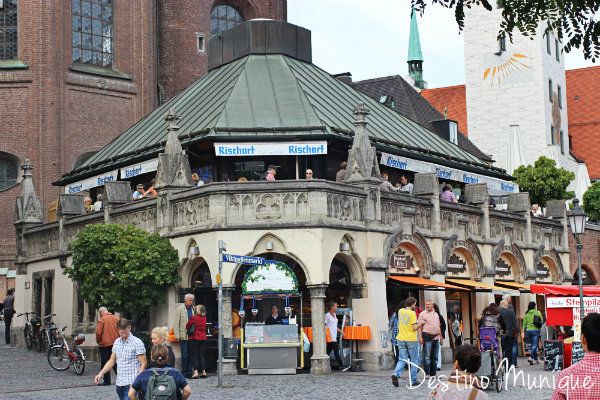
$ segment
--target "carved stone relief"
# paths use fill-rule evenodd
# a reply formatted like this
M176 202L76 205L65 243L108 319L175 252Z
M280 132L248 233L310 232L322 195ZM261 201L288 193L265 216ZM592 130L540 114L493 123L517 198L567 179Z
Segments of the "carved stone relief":
M335 194L329 194L327 198L328 212L328 218L339 219L343 221L354 221L361 222L365 220L365 198L352 197Z
M415 215L416 225L420 228L427 229L431 229L431 208L427 207L416 207L415 211Z
M282 193L250 194L244 195L238 194L230 195L227 199L227 217L228 221L239 221L272 220L285 219L283 220L305 219L310 216L310 206L308 196L304 193L293 192L291 193Z
M176 230L201 225L206 225L209 215L209 202L208 198L203 197L181 202L175 203L172 205L173 209L173 229Z
M149 232L154 232L156 224L156 208L149 208L135 212L117 215L112 216L112 222L117 224L124 225L132 225L139 229L145 230Z

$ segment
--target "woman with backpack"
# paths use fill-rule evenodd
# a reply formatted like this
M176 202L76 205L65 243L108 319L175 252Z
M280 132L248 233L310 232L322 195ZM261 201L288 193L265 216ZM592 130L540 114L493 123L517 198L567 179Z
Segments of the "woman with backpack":
M197 305L195 309L195 314L187 321L186 328L188 331L188 339L190 342L189 356L193 366L193 374L190 379L207 378L206 371L206 345L206 308L202 305ZM202 375L198 375L200 370L202 371Z
M152 368L142 371L136 378L129 390L128 394L129 400L143 399L150 400L155 398L177 400L187 400L191 394L191 389L184 376L178 370L165 366L168 360L168 350L166 346L162 344L155 344L151 351L151 361L156 364L158 368Z
M531 349L530 356L528 359L529 365L540 364L537 353L540 334L540 330L544 323L542 315L540 311L536 310L536 303L532 301L528 305L528 310L525 314L523 320L523 331L522 338L526 336L531 343Z

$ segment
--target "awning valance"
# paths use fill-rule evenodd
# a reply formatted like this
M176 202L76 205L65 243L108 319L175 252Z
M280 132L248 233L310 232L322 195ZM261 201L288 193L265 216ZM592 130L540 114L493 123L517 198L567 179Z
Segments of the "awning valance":
M516 282L499 281L495 281L495 284L500 285L509 286L507 287L519 289L530 290L530 285L521 284Z
M448 284L427 279L418 277L389 275L389 278L397 281L407 283L424 286L434 286L456 290L466 290L460 287Z
M571 285L549 285L531 284L531 292L538 294L566 295L572 295L579 296L579 286ZM600 285L583 285L583 296L600 296Z
M474 288L491 290L495 294L508 294L512 296L518 296L521 294L517 291L513 290L476 281L464 279L445 279L448 281L457 284L468 286Z

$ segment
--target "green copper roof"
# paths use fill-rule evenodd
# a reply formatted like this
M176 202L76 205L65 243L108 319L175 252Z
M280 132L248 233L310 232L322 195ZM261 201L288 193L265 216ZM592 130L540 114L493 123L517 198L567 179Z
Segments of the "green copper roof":
M408 62L413 61L423 61L423 58L421 50L420 40L416 15L414 8L413 7L412 12L410 28L409 41Z
M372 111L367 118L369 135L390 142L374 144L380 148L387 146L385 151L410 157L420 155L440 164L457 167L457 160L483 174L487 172L498 174L498 170L492 171L485 162L337 79L314 65L279 54L267 55L250 55L214 69L121 134L78 168L65 175L55 184L63 185L110 170L155 157L163 149L167 134L165 116L172 106L181 117L178 122L181 144L199 141L234 139L271 136L307 139L326 136L348 137L348 132L354 130L354 117L352 112L361 101Z

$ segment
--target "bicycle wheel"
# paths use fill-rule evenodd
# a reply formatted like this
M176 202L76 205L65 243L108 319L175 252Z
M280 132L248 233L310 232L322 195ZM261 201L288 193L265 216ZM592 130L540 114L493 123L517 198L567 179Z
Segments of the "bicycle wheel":
M73 366L75 371L78 375L82 375L84 373L85 367L85 358L83 352L80 348L77 348L74 353L76 358L73 361Z
M69 353L65 350L64 346L58 345L52 347L48 352L47 358L50 366L54 369L58 371L65 371L70 367L71 361L69 357Z
M24 336L26 347L29 351L32 347L32 340L31 329L29 325L25 325L24 332Z
M499 392L503 389L502 388L504 381L505 376L504 375L504 369L499 367L496 376L496 391Z

